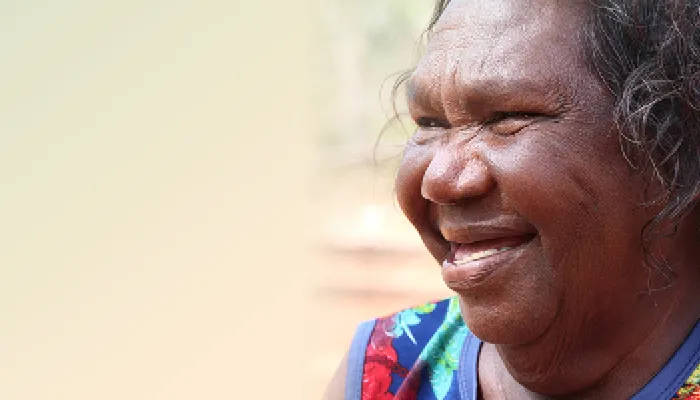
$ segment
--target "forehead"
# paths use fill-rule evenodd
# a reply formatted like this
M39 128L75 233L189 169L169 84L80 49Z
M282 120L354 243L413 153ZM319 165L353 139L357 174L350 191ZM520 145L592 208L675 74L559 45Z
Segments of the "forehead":
M568 82L574 74L580 74L583 63L581 40L585 9L582 2L558 0L453 0L434 27L424 56L419 63L409 84L411 92L444 92L446 87L468 86L472 90L486 90L493 91L517 84L530 91L543 84Z

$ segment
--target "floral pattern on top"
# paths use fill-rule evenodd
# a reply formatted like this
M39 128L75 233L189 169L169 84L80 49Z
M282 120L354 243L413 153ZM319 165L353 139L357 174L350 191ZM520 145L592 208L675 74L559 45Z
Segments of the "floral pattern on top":
M700 365L698 365L688 378L682 387L678 391L672 400L680 399L695 400L700 400Z

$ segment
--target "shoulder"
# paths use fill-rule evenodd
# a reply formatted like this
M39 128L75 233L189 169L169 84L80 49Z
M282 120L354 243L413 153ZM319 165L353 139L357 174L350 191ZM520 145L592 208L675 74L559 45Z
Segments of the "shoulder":
M449 387L452 375L456 370L461 348L468 331L462 320L457 297L425 303L418 306L408 308L361 324L357 330L348 357L346 388L346 399L376 398L403 390L418 390L420 377L425 369L441 379L430 379L434 383L443 379Z

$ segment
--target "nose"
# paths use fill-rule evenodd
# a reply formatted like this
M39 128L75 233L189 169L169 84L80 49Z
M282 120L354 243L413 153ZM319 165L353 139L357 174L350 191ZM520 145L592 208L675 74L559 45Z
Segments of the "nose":
M462 200L484 196L490 192L495 186L496 182L488 166L480 156L472 152L465 151L454 144L448 144L437 149L424 174L421 189L421 193L424 198L438 204L454 204Z

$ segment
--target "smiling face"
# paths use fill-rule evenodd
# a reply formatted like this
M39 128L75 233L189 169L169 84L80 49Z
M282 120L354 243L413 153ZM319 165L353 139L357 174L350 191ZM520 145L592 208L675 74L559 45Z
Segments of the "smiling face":
M472 331L487 342L520 346L540 339L583 342L596 340L599 330L613 330L641 309L639 293L647 288L648 270L644 267L640 233L654 211L640 206L644 199L644 181L633 173L622 155L612 120L613 98L587 66L580 37L586 8L569 2L538 0L452 1L436 25L425 54L409 81L409 108L419 128L407 145L397 179L397 194L400 205L441 267L446 284L461 296L463 317Z

